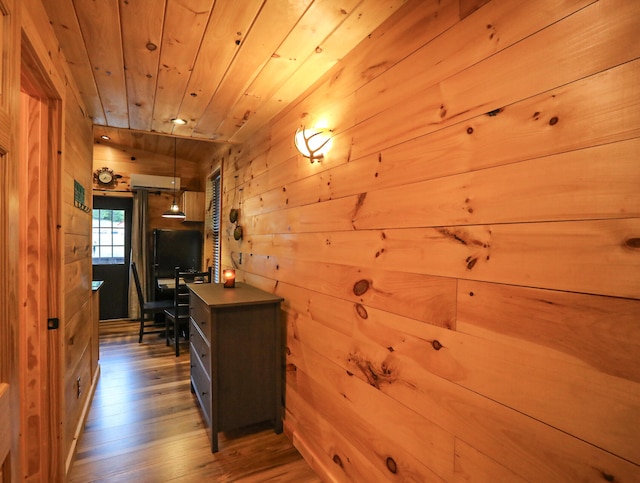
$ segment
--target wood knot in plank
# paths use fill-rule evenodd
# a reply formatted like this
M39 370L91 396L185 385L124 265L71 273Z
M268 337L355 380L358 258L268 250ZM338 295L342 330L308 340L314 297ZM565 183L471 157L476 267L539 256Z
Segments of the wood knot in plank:
M365 279L361 279L363 280L360 280L354 284L353 291L356 296L360 296L367 292L370 286L370 282Z
M386 362L381 363L380 368L376 368L373 363L359 354L350 354L348 361L349 363L355 365L362 373L365 377L368 383L375 388L380 389L381 384L385 383L389 384L395 382L397 378L396 374L392 370Z
M446 237L451 238L463 244L463 245L467 245L467 241L461 236L453 232L446 228L438 228L437 231Z
M630 238L626 240L625 241L625 246L629 248L635 249L639 249L640 247L640 238L636 237L637 238Z
M386 466L389 471L394 474L397 474L398 469L397 464L393 458L391 457L387 457L386 462Z
M366 192L359 194L354 209L352 217L354 222L359 211L363 205L366 198L367 194Z
M437 340L433 340L431 343L432 347L437 351L438 351L444 346Z
M608 482L614 482L616 481L615 476L611 474L601 470L599 470L603 479Z
M384 61L375 65L370 66L362 72L362 77L366 79L371 80L382 72L387 70L389 66L389 62Z
M490 248L490 245L480 240L471 237L469 234L462 231L455 231L444 227L436 228L439 233L448 238L450 238L464 245L471 246L486 248ZM471 200L466 198L464 203L469 204Z
M341 467L343 467L343 464L339 455L335 454L334 453L333 459L332 457L334 463Z
M368 313L366 309L363 305L359 304L355 304L355 306L356 312L359 317L363 319L367 319L368 317Z

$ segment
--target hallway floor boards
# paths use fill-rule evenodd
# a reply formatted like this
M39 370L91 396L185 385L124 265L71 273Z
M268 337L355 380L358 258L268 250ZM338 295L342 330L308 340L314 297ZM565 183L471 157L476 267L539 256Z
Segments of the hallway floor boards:
M100 323L100 355L101 373L94 398L70 473L69 483L110 482L194 482L198 481L233 482L260 482L264 481L316 483L321 481L308 466L284 434L276 435L270 426L254 427L232 434L219 434L220 452L210 453L210 441L196 402L190 391L188 349L176 358L173 351L156 335L147 335L142 345L137 343L137 324L129 321L108 321Z

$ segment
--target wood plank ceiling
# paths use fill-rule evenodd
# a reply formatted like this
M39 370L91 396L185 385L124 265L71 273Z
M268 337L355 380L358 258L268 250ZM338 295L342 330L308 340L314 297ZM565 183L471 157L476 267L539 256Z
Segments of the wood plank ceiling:
M144 133L156 133L212 142L242 143L309 87L403 4L405 0L45 0L44 4L72 73L94 124L96 136L107 134L113 138L117 130L124 129L139 132L138 136L120 136L120 141L143 143ZM175 125L171 119L185 119L186 125Z

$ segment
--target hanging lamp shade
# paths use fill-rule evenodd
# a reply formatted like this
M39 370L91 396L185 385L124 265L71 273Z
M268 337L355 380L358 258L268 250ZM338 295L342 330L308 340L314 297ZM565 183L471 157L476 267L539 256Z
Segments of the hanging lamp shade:
M185 219L186 215L180 208L176 200L176 175L177 153L176 155L177 147L177 141L174 136L174 160L173 189L173 201L169 209L162 214L162 217L166 218L181 219Z
M186 214L182 211L180 209L174 198L174 200L169 209L162 214L162 217L167 218L181 219L185 219L186 218Z

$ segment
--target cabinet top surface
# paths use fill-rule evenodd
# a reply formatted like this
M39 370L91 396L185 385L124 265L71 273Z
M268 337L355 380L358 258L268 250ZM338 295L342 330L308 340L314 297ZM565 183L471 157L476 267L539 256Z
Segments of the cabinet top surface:
M243 283L237 281L234 288L224 288L223 283L188 284L189 289L198 297L211 307L218 307L238 305L246 305L276 303L283 302L283 298Z

